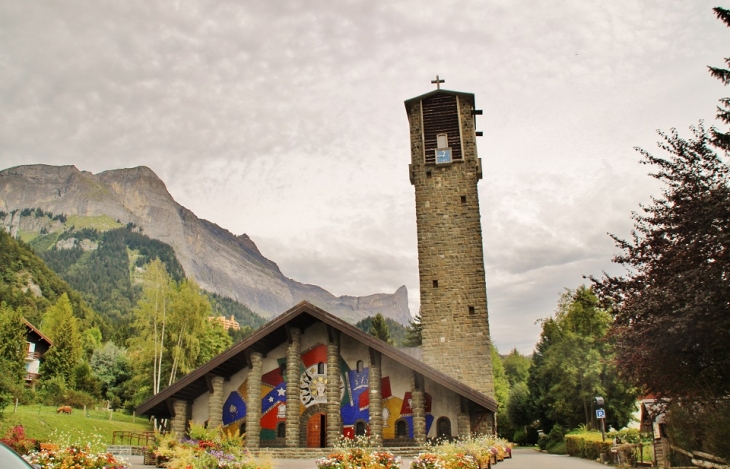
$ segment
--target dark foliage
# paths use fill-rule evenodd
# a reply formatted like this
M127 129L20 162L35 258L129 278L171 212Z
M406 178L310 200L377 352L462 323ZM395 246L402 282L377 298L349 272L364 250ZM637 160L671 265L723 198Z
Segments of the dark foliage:
M242 332L232 336L235 343L244 337L257 329L267 322L265 319L245 305L233 299L215 293L205 292L211 304L214 315L221 315L229 318L232 314L239 323ZM252 331L245 331L246 325Z
M173 278L178 281L184 278L184 273L171 246L125 228L120 228L104 232L88 228L62 233L57 240L73 238L80 240L86 239L98 243L98 249L86 252L77 243L72 249L52 249L41 253L42 257L49 266L63 277L69 284L82 293L85 299L110 324L115 342L122 344L129 334L129 323L131 319L131 311L141 292L140 286L132 283L130 272L130 261L128 249L138 254L133 266L142 266L157 257L163 262Z
M398 322L390 318L384 318L385 322L384 323L387 328L389 335L389 337L393 345L397 347L403 346L406 338L406 328ZM374 317L370 316L357 322L354 326L365 332L370 333L373 326Z
M63 293L67 293L75 314L84 329L95 326L99 327L104 332L106 325L86 303L78 292L73 289L46 265L32 250L26 243L13 239L5 230L0 230L0 301L4 301L10 308L19 308L25 318L34 324L40 324L43 312L52 304L56 302ZM42 295L38 296L28 287L30 283L38 286Z
M616 345L617 363L623 374L650 393L671 397L727 396L730 391L730 188L728 184L729 167L711 148L711 135L701 126L693 128L694 138L685 141L674 130L660 142L660 148L668 154L667 158L655 157L643 150L644 163L652 166L656 172L650 175L666 185L662 197L653 199L652 204L643 208L643 214L633 214L635 225L632 240L614 239L623 252L613 260L627 269L627 275L614 277L607 276L595 284L602 299L614 307L615 320L610 334Z
M724 150L730 150L730 133L722 132L713 127L713 143ZM717 118L726 124L730 125L730 97L720 99L721 105L717 107ZM725 85L730 84L730 70L711 66L709 68L711 75L719 80ZM712 9L718 18L730 27L730 10L719 7ZM726 65L730 66L730 58L725 58Z

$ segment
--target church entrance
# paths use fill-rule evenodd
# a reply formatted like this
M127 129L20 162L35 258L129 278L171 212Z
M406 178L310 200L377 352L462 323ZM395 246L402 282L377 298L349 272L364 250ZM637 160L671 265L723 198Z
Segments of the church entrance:
M326 413L317 413L309 418L307 425L307 447L314 448L322 448L326 446Z

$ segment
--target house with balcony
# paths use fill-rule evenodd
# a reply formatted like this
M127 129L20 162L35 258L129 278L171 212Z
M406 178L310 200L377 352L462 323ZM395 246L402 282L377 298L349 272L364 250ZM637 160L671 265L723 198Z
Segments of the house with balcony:
M25 359L25 364L26 374L25 381L27 385L33 387L40 376L39 369L41 360L43 356L49 349L53 345L51 340L38 329L26 320L24 320L27 332L26 339L27 351Z

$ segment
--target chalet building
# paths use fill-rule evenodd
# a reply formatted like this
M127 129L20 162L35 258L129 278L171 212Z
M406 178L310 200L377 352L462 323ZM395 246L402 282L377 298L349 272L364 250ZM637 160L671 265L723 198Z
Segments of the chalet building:
M403 446L422 443L431 437L450 437L478 432L492 432L495 424L496 401L402 351L364 332L308 302L302 302L264 326L255 333L140 405L137 413L170 419L170 429L180 433L185 432L189 421L246 432L246 447L331 447L340 436L370 435L380 445Z
M51 340L29 322L24 320L27 332L26 338L27 352L25 359L25 364L26 374L25 381L27 385L34 386L40 375L39 370L41 358L53 344Z

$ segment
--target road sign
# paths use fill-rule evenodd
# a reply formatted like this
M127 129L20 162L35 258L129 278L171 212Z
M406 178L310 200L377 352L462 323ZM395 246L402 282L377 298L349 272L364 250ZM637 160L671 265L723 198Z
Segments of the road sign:
M605 418L605 410L603 409L596 409L596 418L601 419Z

